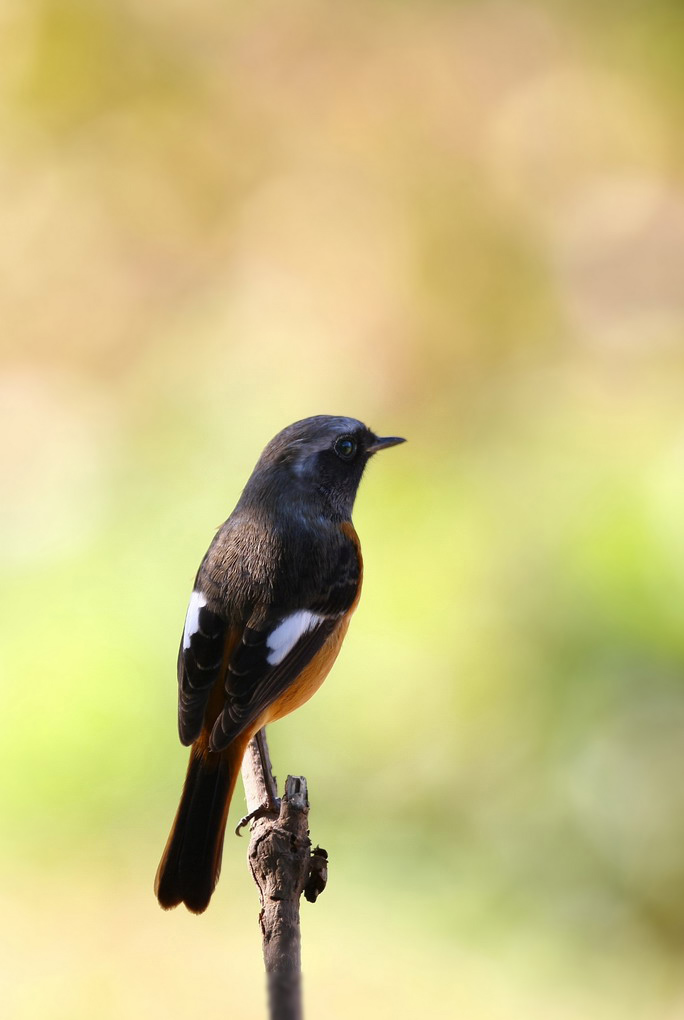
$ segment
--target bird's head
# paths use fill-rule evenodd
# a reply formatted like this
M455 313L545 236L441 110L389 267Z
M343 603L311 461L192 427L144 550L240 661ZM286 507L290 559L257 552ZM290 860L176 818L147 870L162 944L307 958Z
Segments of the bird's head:
M349 519L358 487L365 467L370 457L379 451L404 442L400 437L380 437L361 422L353 418L327 415L319 415L296 422L282 430L266 446L245 489L245 495L251 495L251 489L265 487L286 499L310 499L312 503L322 502L327 510L342 519Z

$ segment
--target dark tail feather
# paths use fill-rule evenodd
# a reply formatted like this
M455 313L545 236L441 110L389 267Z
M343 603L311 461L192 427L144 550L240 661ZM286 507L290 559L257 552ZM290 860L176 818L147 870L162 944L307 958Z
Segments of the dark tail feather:
M219 877L225 828L229 806L241 764L243 748L238 749L232 745L225 751L218 753L192 751L180 805L155 879L155 892L161 906L166 910L184 902L188 909L201 914L207 907Z

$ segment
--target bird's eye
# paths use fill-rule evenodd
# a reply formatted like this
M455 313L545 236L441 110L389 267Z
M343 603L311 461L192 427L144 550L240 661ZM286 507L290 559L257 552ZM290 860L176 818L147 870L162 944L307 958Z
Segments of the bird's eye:
M357 447L356 441L349 437L344 436L338 439L334 445L334 451L343 460L348 461L352 459L356 453Z

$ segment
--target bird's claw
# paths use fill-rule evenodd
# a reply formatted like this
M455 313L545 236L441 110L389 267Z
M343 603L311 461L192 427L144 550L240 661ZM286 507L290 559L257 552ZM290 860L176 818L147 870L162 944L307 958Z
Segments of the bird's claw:
M253 822L265 817L269 817L273 818L278 817L280 810L280 800L279 798L272 804L261 805L251 812L241 818L236 827L235 832L237 836L241 836L241 830Z

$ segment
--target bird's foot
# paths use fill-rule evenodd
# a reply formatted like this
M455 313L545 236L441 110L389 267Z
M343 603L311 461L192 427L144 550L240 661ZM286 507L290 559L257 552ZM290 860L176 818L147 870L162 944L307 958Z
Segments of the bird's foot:
M281 799L276 797L272 803L261 805L251 812L240 819L236 827L235 832L237 836L241 836L241 830L253 822L263 818L275 818L279 816Z

